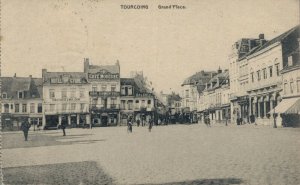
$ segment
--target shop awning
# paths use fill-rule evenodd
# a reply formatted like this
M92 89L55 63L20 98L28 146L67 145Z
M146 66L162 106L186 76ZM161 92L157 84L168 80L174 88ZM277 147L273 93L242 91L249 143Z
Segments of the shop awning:
M280 113L291 114L300 114L300 98L290 98L288 99L284 99L274 108L269 112L270 114L277 113L282 114Z

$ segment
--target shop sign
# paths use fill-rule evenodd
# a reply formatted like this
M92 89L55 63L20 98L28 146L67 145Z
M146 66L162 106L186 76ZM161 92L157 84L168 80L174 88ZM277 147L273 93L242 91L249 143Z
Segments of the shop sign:
M120 78L119 74L117 73L114 74L109 72L105 70L102 70L96 73L88 73L88 79L93 80L116 80Z
M81 99L79 98L54 98L51 100L56 101L78 101Z
M50 78L50 83L53 84L80 84L87 83L87 82L85 78L81 78L77 77L78 78L73 77L70 75L61 75L63 76Z

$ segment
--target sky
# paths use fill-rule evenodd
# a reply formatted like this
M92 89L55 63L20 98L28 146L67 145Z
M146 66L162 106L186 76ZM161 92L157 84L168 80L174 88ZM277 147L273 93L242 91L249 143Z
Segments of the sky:
M88 57L93 65L114 64L118 59L121 67L121 77L129 77L130 71L143 71L145 76L153 83L156 91L167 93L171 91L180 92L181 85L184 79L201 70L217 70L219 66L223 69L228 68L228 59L233 43L241 38L257 38L260 33L264 33L266 39L271 39L280 34L299 24L299 0L183 0L51 0L1 0L1 70L2 76L28 76L41 77L42 68L46 68L49 71L83 71L83 59ZM124 4L148 5L149 9L140 10L119 8ZM187 8L183 10L170 9L166 10L158 9L158 5L174 5L172 4L182 5Z

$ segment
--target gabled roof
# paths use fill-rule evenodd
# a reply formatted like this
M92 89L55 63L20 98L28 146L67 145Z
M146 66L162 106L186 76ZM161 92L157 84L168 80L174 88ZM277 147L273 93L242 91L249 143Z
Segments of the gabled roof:
M37 82L40 83L41 79L33 78L29 77L1 77L2 83L2 93L7 93L7 97L12 99L17 98L17 93L20 92L24 92L24 98L27 99L34 98L38 98L42 97L38 90L38 89L35 83L35 79L36 79Z
M117 74L120 73L118 65L89 65L88 70L89 73L96 73L100 71L101 70L105 70L113 74Z
M205 71L201 70L203 71L198 72L191 76L185 79L183 83L182 82L182 86L185 85L200 84L204 84L208 82L217 72L213 71Z

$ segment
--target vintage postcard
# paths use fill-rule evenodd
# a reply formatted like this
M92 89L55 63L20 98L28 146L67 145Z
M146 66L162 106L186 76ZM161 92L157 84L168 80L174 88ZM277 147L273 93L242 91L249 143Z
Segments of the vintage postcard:
M1 46L0 64L1 159L0 184L19 185L33 184L40 185L199 185L300 185L300 24L300 0L109 0L0 0L0 10Z

